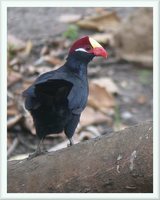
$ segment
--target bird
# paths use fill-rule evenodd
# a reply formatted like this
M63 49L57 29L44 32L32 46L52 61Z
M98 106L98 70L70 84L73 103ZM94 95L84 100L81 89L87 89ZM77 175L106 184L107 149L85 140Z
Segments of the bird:
M36 151L28 156L32 158L39 155L43 153L41 146L46 136L50 134L59 133L64 132L69 141L69 145L67 146L72 146L74 144L72 138L75 132L77 126L80 120L80 117L82 112L86 106L89 92L88 80L87 75L87 68L88 64L94 57L98 56L106 58L108 57L108 52L94 39L88 36L84 36L74 42L70 49L64 65L55 70L50 71L40 75L22 94L25 99L24 102L25 107L30 113L33 119L34 124L37 136L39 140Z

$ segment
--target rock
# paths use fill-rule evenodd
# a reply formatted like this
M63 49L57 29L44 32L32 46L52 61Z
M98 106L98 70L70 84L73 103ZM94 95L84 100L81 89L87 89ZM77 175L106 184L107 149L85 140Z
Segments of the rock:
M122 113L121 117L126 120L131 119L133 117L131 113L126 111Z

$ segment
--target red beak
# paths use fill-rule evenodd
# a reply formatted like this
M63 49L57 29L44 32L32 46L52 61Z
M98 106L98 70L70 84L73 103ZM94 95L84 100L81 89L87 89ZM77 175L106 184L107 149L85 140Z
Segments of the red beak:
M108 56L108 53L106 51L103 47L96 47L92 49L93 52L95 56L101 56L105 58L109 57Z

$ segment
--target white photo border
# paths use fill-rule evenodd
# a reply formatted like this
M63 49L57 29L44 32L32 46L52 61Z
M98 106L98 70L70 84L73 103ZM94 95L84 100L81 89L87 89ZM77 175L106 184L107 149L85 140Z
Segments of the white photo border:
M160 184L160 153L159 155L160 150L159 143L160 139L159 135L160 125L159 126L160 118L160 109L159 105L160 99L160 87L159 89L160 81L159 77L160 75L160 50L159 48L160 44L159 35L160 31L159 27L160 11L160 4L159 0L117 0L54 0L50 1L46 0L24 0L20 1L4 0L0 1L1 6L0 25L0 39L1 43L0 70L0 199L16 199L14 200L23 199L86 199L110 199L108 200L117 199L150 199L160 199L160 190L159 192ZM82 193L7 193L7 8L10 7L153 7L153 42L154 46L153 51L153 123L153 178L153 193L92 193L88 194Z

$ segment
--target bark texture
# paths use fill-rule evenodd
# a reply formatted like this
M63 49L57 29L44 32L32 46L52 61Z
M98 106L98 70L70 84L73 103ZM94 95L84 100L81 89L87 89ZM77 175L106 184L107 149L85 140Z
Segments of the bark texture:
M83 193L89 192L104 193L117 193L124 192L122 193L135 192L149 193L153 192L153 163L152 159L153 155L152 147L153 147L152 141L153 129L152 122L148 121L135 126L124 129L124 130L106 135L84 142L75 145L55 152L48 153L30 160L12 161L8 161L8 193L51 193L58 192L74 193L78 192Z

